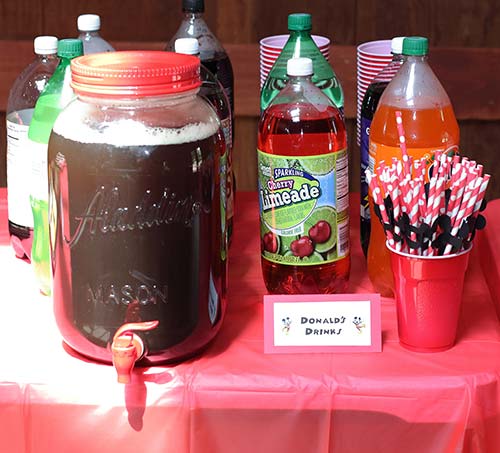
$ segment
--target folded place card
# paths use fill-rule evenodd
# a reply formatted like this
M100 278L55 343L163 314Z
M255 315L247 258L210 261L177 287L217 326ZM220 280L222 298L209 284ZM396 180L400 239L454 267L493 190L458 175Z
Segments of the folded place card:
M336 295L264 295L264 353L342 352L381 352L381 335L380 294L338 294Z

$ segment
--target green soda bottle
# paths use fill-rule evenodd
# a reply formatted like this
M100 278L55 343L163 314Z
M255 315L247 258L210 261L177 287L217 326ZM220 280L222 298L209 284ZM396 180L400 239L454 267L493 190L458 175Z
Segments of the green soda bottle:
M51 287L50 241L48 223L48 180L47 165L48 145L52 128L59 114L63 109L74 97L73 91L70 85L71 78L70 65L72 59L83 54L83 45L80 39L64 39L59 41L57 55L61 59L56 69L36 103L31 123L28 131L29 147L32 159L32 175L30 200L34 224L32 251L31 260L39 288L43 294L50 295Z
M314 75L312 77L312 82L328 96L340 111L343 118L344 98L342 88L330 64L324 57L312 38L311 34L312 26L312 19L310 14L302 13L297 13L288 15L288 28L290 36L282 51L275 62L263 87L261 93L261 111L263 112L282 88L284 87L288 79L287 74L287 61L292 58L300 58L298 57L310 58L313 62Z

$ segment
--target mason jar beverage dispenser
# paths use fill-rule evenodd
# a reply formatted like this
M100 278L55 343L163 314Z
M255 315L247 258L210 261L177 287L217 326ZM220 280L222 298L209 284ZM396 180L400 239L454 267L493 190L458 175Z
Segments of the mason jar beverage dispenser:
M193 354L205 346L219 332L226 305L226 237L223 204L224 171L220 164L225 148L219 121L214 111L197 93L200 83L199 58L167 52L145 51L128 51L84 56L72 61L72 87L77 97L57 118L49 143L49 215L51 250L54 285L53 292L56 321L66 343L80 353L97 360L115 363L121 381L126 382L131 368L137 360L146 365L181 359Z

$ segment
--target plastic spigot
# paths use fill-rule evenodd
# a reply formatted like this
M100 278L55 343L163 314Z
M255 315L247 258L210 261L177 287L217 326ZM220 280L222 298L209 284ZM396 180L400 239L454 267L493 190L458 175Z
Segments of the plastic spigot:
M130 382L132 370L136 361L143 357L145 350L144 342L141 337L132 331L148 331L154 329L160 324L158 320L139 323L128 323L121 326L115 333L111 347L113 361L118 377L118 382L126 384Z

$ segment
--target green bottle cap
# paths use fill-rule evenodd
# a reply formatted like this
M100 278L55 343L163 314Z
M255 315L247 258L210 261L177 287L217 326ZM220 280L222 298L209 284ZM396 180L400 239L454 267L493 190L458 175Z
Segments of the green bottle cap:
M57 55L60 57L69 58L71 59L83 55L83 42L79 39L63 39L58 42L58 50Z
M304 13L297 13L288 15L288 31L304 31L312 29L312 18L310 14Z
M403 42L403 54L406 55L419 56L423 56L428 54L428 38L423 37L414 36L416 37L406 37Z

